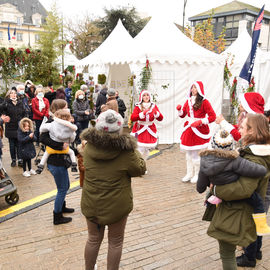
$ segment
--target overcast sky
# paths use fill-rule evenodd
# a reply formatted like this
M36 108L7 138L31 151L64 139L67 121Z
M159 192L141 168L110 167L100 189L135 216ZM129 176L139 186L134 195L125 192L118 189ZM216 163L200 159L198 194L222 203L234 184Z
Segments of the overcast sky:
M63 12L65 18L67 16L75 19L81 15L82 16L87 13L92 14L99 17L104 15L103 8L105 7L109 9L118 7L127 6L134 6L138 12L152 16L153 15L157 15L167 17L174 20L177 23L182 24L182 20L183 6L184 0L168 0L164 1L152 0L39 0L48 11L54 2L56 2L58 9ZM197 14L218 6L231 2L233 0L188 0L186 8L186 18L193 16ZM241 0L241 1L252 5L261 8L265 4L265 9L270 11L270 5L269 0Z

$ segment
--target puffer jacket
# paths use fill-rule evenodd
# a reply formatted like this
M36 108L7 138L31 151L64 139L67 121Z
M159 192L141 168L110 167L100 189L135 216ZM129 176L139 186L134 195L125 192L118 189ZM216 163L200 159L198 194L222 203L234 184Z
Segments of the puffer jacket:
M106 225L116 223L131 212L133 208L133 198L131 186L131 177L141 176L145 173L146 167L144 160L136 149L136 140L128 134L124 134L120 135L115 133L110 133L96 130L95 128L88 128L82 132L81 139L87 141L83 154L85 171L81 202L81 209L84 216L93 222L102 225Z
M81 100L77 99L73 102L72 107L73 105L73 112L76 116L76 121L80 122L81 121L86 121L90 119L89 117L90 116L85 114L85 111L90 109L89 101L88 100L84 100L80 101Z
M259 177L263 176L267 173L267 169L262 165L252 162L239 156L239 152L234 150L229 151L220 149L216 149L210 150L206 149L199 152L201 158L199 175L197 183L197 191L200 193L204 192L211 182L214 185L224 185L238 180L239 176Z
M252 145L240 151L240 155L244 158L262 165L267 168L267 172L265 176L254 178L242 176L236 181L226 185L214 186L213 191L216 196L222 199L222 202L217 207L207 232L209 236L219 240L227 242L231 244L246 247L251 243L255 241L257 237L255 224L252 217L253 207L246 202L246 200L242 200L250 197L254 191L259 193L263 199L265 197L270 174L270 145Z

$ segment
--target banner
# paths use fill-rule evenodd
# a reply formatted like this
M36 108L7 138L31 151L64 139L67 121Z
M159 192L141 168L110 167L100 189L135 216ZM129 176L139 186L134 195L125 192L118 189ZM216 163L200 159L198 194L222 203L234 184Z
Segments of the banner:
M10 36L10 23L8 26L8 41L12 40L11 39Z
M256 56L257 46L260 34L262 23L263 18L264 14L264 4L260 11L256 20L252 35L252 42L251 51L248 56L246 61L240 73L239 77L245 80L249 83L250 83L255 60Z

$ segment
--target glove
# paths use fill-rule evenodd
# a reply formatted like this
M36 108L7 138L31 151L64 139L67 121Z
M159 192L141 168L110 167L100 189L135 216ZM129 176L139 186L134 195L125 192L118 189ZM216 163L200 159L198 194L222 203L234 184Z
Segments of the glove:
M180 111L182 107L179 103L179 106L178 104L176 108L179 112Z
M202 120L198 120L196 121L191 124L191 127L197 127L201 125L202 125Z

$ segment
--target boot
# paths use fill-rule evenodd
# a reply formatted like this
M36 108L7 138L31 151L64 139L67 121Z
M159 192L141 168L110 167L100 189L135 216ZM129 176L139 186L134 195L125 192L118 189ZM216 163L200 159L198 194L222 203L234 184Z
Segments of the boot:
M257 214L252 214L254 222L255 222L257 234L259 236L270 235L270 228L267 223L266 217L266 213L259 213Z
M64 201L62 209L62 213L73 213L75 211L74 208L67 208L66 205L66 201Z
M191 159L190 160L186 154L186 165L187 171L186 175L182 178L182 182L186 182L190 181L193 175L193 168L192 164Z
M54 225L64 224L72 221L72 218L70 217L63 217L62 212L58 213L53 212L53 221Z
M249 260L247 256L244 254L241 255L237 257L236 258L237 266L242 267L247 267L254 268L256 265L256 260Z
M200 166L200 162L196 162L198 161L194 162L193 161L194 171L194 175L191 180L190 182L193 183L197 183L198 179L198 177Z

